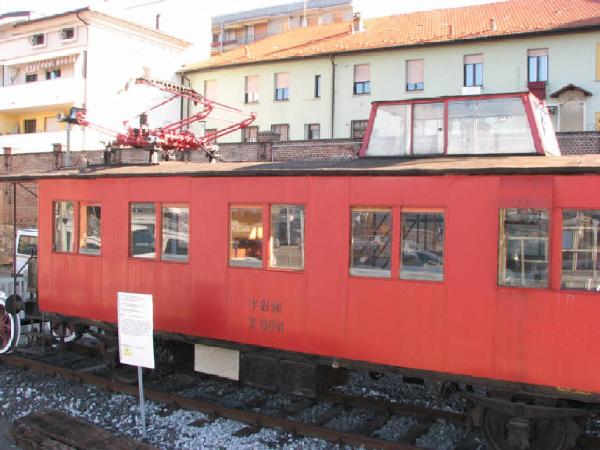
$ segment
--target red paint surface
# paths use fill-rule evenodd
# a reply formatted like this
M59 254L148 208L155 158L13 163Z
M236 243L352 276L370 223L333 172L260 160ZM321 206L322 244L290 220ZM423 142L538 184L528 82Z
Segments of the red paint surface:
M599 392L600 347L600 293L560 291L561 208L600 208L600 176L578 176L313 177L193 178L46 180L39 181L39 291L42 310L112 322L116 321L117 291L148 293L155 297L155 329L289 350L415 368ZM263 269L228 267L229 211L230 204L261 204L268 213L268 204L305 204L306 214L304 271L268 270L266 256ZM500 207L551 208L551 289L497 287L498 217ZM129 201L184 202L190 205L190 254L188 263L139 260L128 257ZM427 208L444 211L446 224L444 282L407 281L398 279L401 208ZM351 206L385 206L393 209L393 249L392 279L380 279L349 276L349 218ZM102 204L102 256L52 253L52 204L53 200L96 201ZM250 326L251 321L283 323L281 331L264 331ZM268 236L269 216L264 215L265 236Z

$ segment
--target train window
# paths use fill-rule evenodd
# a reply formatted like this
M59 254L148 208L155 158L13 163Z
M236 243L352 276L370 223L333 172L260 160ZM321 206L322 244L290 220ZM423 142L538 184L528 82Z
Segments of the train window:
M74 222L74 204L70 201L58 201L53 203L54 209L54 227L53 250L59 252L73 252L74 242L75 223Z
M506 286L539 287L548 287L548 248L549 212L545 209L524 209L508 208L500 210L499 263L499 284Z
M600 291L600 210L563 210L562 239L562 260L561 289L576 289L592 291Z
M96 204L81 203L79 211L79 253L93 255L99 255L101 251L101 206Z
M445 225L443 213L427 212L418 212L402 211L402 228L400 276L401 279L443 281L444 257L444 243Z
M413 152L415 155L428 154L442 154L444 147L444 103L426 103L424 104L415 104L413 108L413 128L412 132L413 144Z
M141 258L155 258L156 254L156 208L154 203L130 203L130 256Z
M231 207L230 214L230 253L229 262L232 266L255 267L262 267L262 246L263 232L262 207L236 206L238 207Z
M271 205L270 267L276 268L293 269L303 269L304 265L304 225L305 217L304 206L292 205Z
M162 231L161 240L162 246L161 259L165 260L184 261L188 261L189 229L189 206L178 204L162 204Z
M379 208L356 208L351 210L350 274L355 275L381 277L390 277L392 219L391 209Z

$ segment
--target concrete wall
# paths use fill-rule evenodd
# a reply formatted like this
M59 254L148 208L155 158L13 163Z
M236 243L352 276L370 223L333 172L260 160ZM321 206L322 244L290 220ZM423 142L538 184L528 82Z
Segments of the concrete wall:
M595 113L600 111L600 85L596 79L596 49L600 39L600 31L577 33L459 44L417 47L409 49L362 52L336 57L334 138L349 138L351 121L368 118L371 101L434 97L461 94L463 83L463 64L465 55L483 53L483 93L488 94L527 90L527 49L549 48L549 80L547 86L548 95L571 83L592 92L592 96L586 98L585 130L595 130ZM277 62L270 62L188 74L195 89L202 93L204 79L217 79L219 86L218 100L247 111L254 110L258 113L257 125L263 130L269 130L272 123L290 123L290 139L302 139L304 123L321 123L321 137L330 137L331 123L332 67L329 55L323 57ZM406 60L424 59L425 71L425 90L418 92L405 91L406 75ZM371 64L371 93L367 95L353 95L354 64ZM290 100L286 102L273 102L274 74L281 71L290 71ZM243 104L244 76L260 75L260 104ZM322 96L320 101L312 100L313 89L312 85L315 74L322 74ZM239 141L242 134L236 133L222 139L223 142ZM548 105L559 105L561 100L548 98ZM208 120L206 128L215 128L219 123Z

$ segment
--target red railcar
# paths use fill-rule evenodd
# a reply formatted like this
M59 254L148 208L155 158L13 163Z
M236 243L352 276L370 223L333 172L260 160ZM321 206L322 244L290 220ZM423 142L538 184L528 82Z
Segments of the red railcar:
M448 381L477 405L476 419L496 448L518 448L524 441L533 448L568 448L575 419L592 413L600 396L599 368L600 312L600 156L538 156L534 155L412 159L363 159L341 162L191 164L174 162L155 166L116 167L56 172L39 176L39 303L42 310L68 318L115 324L118 291L152 294L154 301L155 329L165 336L196 344L197 369L260 383L259 373L275 384L281 371L298 369L316 380L322 372L311 373L306 367L359 367ZM412 141L452 147L449 106L443 106L445 136L424 141L413 128ZM537 137L530 153L542 153L544 138ZM486 393L473 394L469 386L486 386ZM380 142L399 142L379 132Z

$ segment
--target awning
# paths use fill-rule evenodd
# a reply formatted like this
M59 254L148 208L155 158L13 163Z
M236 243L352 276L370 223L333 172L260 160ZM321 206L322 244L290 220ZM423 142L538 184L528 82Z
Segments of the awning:
M580 93L584 96L592 96L593 94L589 91L571 83L558 90L550 95L551 98L557 98L564 93L570 91L575 91Z
M26 72L35 72L41 69L45 69L62 66L75 63L78 55L70 55L56 58L48 59L31 63L26 66Z
M29 54L26 56L22 56L10 58L2 58L0 55L0 64L6 66L14 66L27 65L42 61L65 57L68 56L72 56L76 57L84 51L86 47L79 46L53 51L43 51L39 52L37 51L33 54Z

